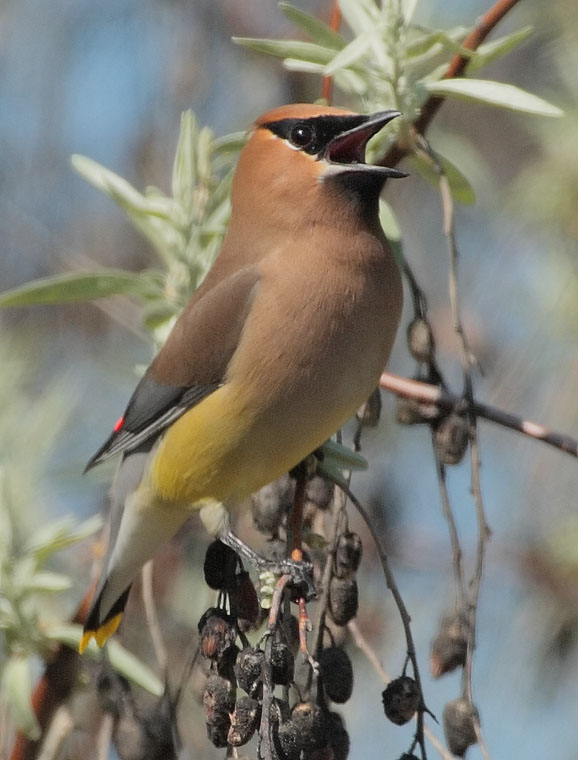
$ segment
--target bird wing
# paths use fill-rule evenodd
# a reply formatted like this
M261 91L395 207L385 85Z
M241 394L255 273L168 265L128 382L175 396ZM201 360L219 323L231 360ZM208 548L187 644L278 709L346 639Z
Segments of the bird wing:
M159 435L189 409L216 390L225 380L228 365L236 349L260 279L257 267L248 267L224 278L211 289L193 297L175 324L166 342L138 384L122 416L116 424L110 436L89 461L85 471L118 453L150 448Z

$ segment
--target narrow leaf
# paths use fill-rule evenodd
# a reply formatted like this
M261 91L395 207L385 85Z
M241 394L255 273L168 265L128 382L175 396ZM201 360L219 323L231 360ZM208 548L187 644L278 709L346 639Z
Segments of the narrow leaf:
M489 42L485 43L478 48L475 55L468 65L468 73L470 74L493 61L498 59L508 53L514 48L526 40L533 33L533 26L526 26L510 34Z
M316 63L327 64L335 56L335 49L329 48L312 43L302 41L290 40L273 40L253 38L237 38L233 37L232 42L259 52L282 58L292 58Z
M52 554L89 537L102 527L102 519L101 515L96 515L78 524L70 516L47 524L38 529L29 539L25 546L25 553L33 556L39 566Z
M161 696L164 691L163 683L150 668L115 640L111 639L107 644L107 652L110 662L116 671L155 696ZM77 649L82 636L82 626L74 624L69 624L60 626L51 626L44 631L48 639L61 642L73 649ZM101 659L102 653L93 640L86 649L84 653L96 660Z
M356 36L366 31L372 30L379 21L379 12L373 0L339 0L339 6L344 18Z
M447 178L453 198L457 201L467 205L475 204L475 193L470 183L463 173L448 159L442 155L436 150L437 157L443 168ZM411 166L417 171L431 184L437 188L439 185L439 177L433 165L421 156L413 155L407 158Z
M367 460L363 456L343 445L333 440L328 440L322 445L323 458L323 462L343 469L354 470L365 470L368 466Z
M23 586L22 590L25 592L50 592L55 593L62 592L69 589L72 584L72 580L63 574L47 571L41 571L33 574L29 580Z
M380 223L387 238L392 248L398 265L401 271L404 266L404 257L401 232L400 228L392 208L386 201L380 198L379 213Z
M367 53L371 45L371 37L367 34L362 34L352 40L349 44L333 57L333 59L325 66L325 75L331 75L338 70L348 67L357 62L363 55Z
M345 44L341 36L333 30L326 24L316 17L299 9L287 2L280 2L279 7L288 19L298 26L304 31L317 43L323 46L340 50Z
M423 82L424 86L431 94L454 97L467 101L480 103L541 116L558 117L563 116L563 111L557 107L541 98L513 85L487 80L455 78L436 82Z
M31 704L32 686L29 660L23 656L12 655L5 664L2 675L2 689L6 701L17 725L30 739L35 740L40 738L41 730Z
M139 275L127 271L110 269L102 269L96 272L72 272L39 279L22 285L0 294L0 307L57 304L93 300L116 295L131 295L149 298L153 294L151 283Z
M171 188L173 197L183 204L190 203L195 182L195 153L194 146L196 131L196 121L192 112L188 110L182 113L179 137L173 166Z
M127 211L135 213L152 215L169 220L174 202L171 198L161 197L147 198L123 178L95 161L81 155L72 155L71 160L72 166L81 176L116 202Z

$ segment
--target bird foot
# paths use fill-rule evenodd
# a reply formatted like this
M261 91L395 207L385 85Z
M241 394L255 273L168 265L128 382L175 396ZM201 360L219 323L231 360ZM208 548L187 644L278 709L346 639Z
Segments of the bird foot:
M226 531L219 538L222 542L234 551L243 559L257 569L260 573L269 572L276 576L289 577L294 599L304 599L308 601L315 598L316 594L313 577L313 565L309 560L289 558L271 560L261 556L242 541L230 531Z

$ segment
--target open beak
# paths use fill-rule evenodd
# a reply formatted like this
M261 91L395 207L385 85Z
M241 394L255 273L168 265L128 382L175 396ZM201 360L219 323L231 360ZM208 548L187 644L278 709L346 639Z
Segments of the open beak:
M374 174L382 177L401 178L409 176L405 172L392 168L381 166L377 166L365 163L365 151L368 141L393 119L401 115L398 111L388 110L368 115L360 124L335 136L327 146L322 158L330 164L327 171L327 175L345 172L361 172Z

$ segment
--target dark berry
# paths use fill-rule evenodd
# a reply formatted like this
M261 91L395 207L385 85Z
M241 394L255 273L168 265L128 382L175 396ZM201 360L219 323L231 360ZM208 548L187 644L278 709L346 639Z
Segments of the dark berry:
M341 647L331 646L324 649L319 656L319 665L325 691L328 698L332 701L339 704L344 703L350 699L353 688L353 669L351 661L347 654Z
M382 693L382 698L384 710L386 717L394 723L398 725L403 725L411 719L419 707L420 701L420 694L416 682L411 678L407 676L401 676L391 681Z

